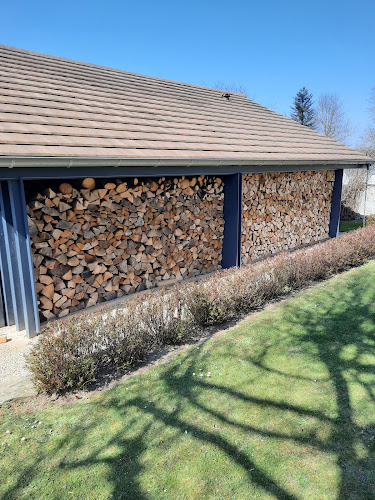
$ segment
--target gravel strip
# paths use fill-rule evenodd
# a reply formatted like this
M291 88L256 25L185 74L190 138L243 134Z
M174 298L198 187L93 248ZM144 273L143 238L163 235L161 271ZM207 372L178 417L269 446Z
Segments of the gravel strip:
M8 339L7 343L0 343L0 404L10 400L34 396L36 391L31 382L29 373L25 366L24 354L28 352L31 347L36 341L37 337L31 339L27 339L25 331L16 332L15 326L0 328L0 335L7 335Z

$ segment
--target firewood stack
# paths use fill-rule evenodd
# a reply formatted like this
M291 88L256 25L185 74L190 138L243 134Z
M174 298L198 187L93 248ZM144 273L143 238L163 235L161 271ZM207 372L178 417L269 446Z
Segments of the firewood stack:
M246 264L253 260L288 249L294 248L328 238L332 194L334 178L334 171L316 171L310 172L254 174L243 175L242 250L242 263Z
M78 186L63 182L56 191L49 189L32 197L27 209L39 307L42 320L64 316L68 313L147 288L159 286L212 271L220 267L224 225L223 212L224 193L222 179L200 176L192 178L162 178L140 182L136 179L105 182L87 178Z

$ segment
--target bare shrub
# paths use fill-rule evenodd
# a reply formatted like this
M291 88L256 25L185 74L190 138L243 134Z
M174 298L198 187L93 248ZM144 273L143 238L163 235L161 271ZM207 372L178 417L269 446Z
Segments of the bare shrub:
M27 358L27 365L32 373L35 384L39 389L50 393L54 392L61 393L71 389L82 388L94 380L105 367L120 371L142 360L159 345L169 343L176 344L182 341L190 332L192 320L187 309L183 310L183 304L178 287L172 290L159 292L147 297L143 294L126 301L122 308L92 313L82 313L67 320L61 320L50 323L44 330Z
M77 388L83 388L86 384L95 379L100 363L100 353L97 348L98 336L95 328L98 318L93 317L89 328L87 317L77 322L77 318L72 318L58 325L52 323L45 327L37 342L27 357L27 365L33 376L34 383L38 389L50 392L61 392Z
M362 264L375 256L375 224L365 228L350 232L320 244L290 253L286 252L251 265L220 271L197 282L185 284L150 294L141 294L125 301L121 308L93 313L86 312L66 320L60 320L49 324L28 356L27 361L37 387L48 392L60 392L83 387L95 379L103 368L121 370L142 360L160 344L177 344L189 336L192 330L199 327L223 323L241 313L247 313L284 294L302 287L312 282L328 278L336 273Z

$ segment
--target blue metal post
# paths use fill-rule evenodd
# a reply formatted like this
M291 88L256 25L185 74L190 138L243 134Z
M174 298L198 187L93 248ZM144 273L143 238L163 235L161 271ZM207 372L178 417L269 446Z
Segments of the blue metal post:
M237 173L230 175L224 177L224 218L225 222L224 229L223 247L222 254L222 262L221 264L223 268L228 268L236 266L240 266L241 258L241 228L242 206L242 174Z
M341 201L342 183L343 175L343 169L339 169L335 171L335 178L332 195L331 208L330 220L329 229L329 237L332 238L338 236L339 230L340 213Z

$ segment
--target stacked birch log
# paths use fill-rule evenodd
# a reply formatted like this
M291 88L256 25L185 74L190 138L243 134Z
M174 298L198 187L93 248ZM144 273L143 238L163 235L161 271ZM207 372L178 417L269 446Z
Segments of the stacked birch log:
M162 178L140 182L136 179L105 182L86 179L80 184L63 183L55 190L49 189L33 196L27 207L39 307L42 319L64 316L68 313L147 288L163 285L209 272L220 268L224 225L223 210L224 195L222 179L203 176L189 178Z
M243 175L242 250L242 262L245 264L253 260L288 249L291 249L328 238L332 194L334 178L334 171L316 171L310 172L255 174Z

